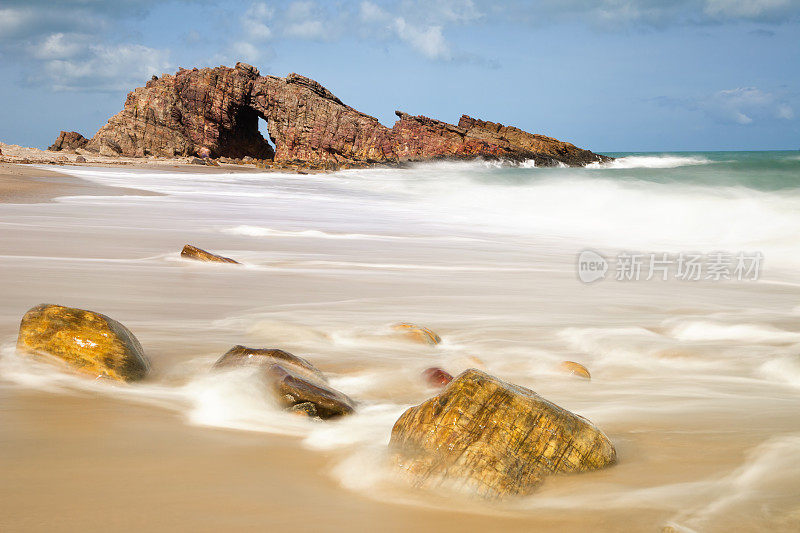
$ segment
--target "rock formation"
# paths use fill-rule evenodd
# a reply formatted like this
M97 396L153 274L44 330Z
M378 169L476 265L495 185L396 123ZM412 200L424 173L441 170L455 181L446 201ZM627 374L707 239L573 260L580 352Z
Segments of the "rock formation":
M214 365L215 369L249 366L264 370L263 375L279 402L290 411L303 413L325 419L341 416L354 412L354 402L347 396L329 386L325 377L316 367L306 360L279 349L256 349L237 345L223 355Z
M149 363L138 340L125 326L106 316L95 312L54 305L42 304L29 310L22 319L17 344L18 352L61 360L80 372L121 381L133 381L143 378L149 370Z
M50 151L60 151L64 150L71 151L86 147L89 141L84 136L77 132L71 131L61 131L54 144L47 148Z
M186 244L181 252L181 257L198 261L213 262L218 262L239 264L238 261L211 253L189 244Z
M407 410L394 425L389 446L395 460L417 486L433 486L442 485L461 490L469 490L488 498L497 498L508 495L527 495L549 474L577 472L601 468L616 462L616 451L607 436L588 421L544 399L531 390L507 383L480 371L472 369L463 373L450 383L441 394Z
M564 142L494 123L462 116L457 126L425 117L397 112L399 119L392 128L385 127L375 118L349 107L316 81L294 73L285 77L263 76L252 66L238 62L235 68L180 69L176 74L152 78L146 85L129 93L123 110L108 121L89 142L86 148L104 155L144 156L199 156L266 159L329 168L341 166L428 160L440 158L501 158L515 161L534 160L538 166L562 164L577 166L608 159ZM260 135L258 128L258 118L266 119L270 138L276 150Z

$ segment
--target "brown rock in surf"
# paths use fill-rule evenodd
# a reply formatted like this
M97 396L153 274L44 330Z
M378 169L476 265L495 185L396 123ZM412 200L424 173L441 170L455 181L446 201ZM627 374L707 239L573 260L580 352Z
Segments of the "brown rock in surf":
M385 127L375 118L346 105L330 91L315 81L294 73L285 77L261 76L256 68L239 62L235 68L180 69L176 74L156 77L129 93L123 110L108 121L88 143L87 148L105 155L138 156L198 156L202 158L254 158L320 169L448 158L466 159L487 158L515 161L534 160L537 165L558 165L580 166L609 159L558 140L462 115L458 125L397 111L399 119L392 128ZM258 119L265 119L274 148L259 134Z
M587 420L544 399L529 389L508 383L478 370L470 369L460 375L448 385L442 393L406 411L393 426L389 447L394 460L416 486L434 487L441 486L473 492L488 498L531 494L547 475L559 473L574 473L606 467L616 462L616 451L607 436Z
M230 263L239 264L238 261L211 253L189 244L186 244L181 252L181 257L200 261Z
M432 387L443 387L452 381L453 376L439 367L432 367L424 370L422 374L427 384Z
M17 342L17 351L48 359L60 360L79 372L98 377L104 377L120 381L135 381L145 377L149 369L149 363L139 342L130 330L118 322L104 315L90 311L49 304L42 304L29 310L22 319Z
M253 348L237 345L223 355L214 365L215 369L242 367L256 367L264 370L263 375L279 402L289 410L296 413L300 412L325 419L341 416L354 412L354 402L347 396L331 387L322 373L312 364L304 359L282 350Z

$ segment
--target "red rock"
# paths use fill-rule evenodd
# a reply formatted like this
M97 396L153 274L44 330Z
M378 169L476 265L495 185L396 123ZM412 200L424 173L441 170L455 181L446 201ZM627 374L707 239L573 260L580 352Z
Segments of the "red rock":
M47 148L50 151L57 151L68 150L73 151L77 149L86 147L87 143L89 142L84 136L77 132L71 131L61 131L54 144Z
M348 106L315 80L293 73L285 77L263 76L251 65L238 62L235 68L180 69L176 74L151 79L146 85L129 93L123 110L108 121L89 142L86 148L107 155L140 156L185 156L271 159L275 161L325 169L443 158L488 158L518 161L533 159L539 165L564 164L578 166L608 158L548 137L528 133L516 128L463 116L457 126L426 117L397 112L399 119L390 130L374 118ZM274 150L258 131L258 118L266 119Z
M422 375L425 379L428 385L435 387L443 387L452 381L453 376L439 367L432 367L423 371Z

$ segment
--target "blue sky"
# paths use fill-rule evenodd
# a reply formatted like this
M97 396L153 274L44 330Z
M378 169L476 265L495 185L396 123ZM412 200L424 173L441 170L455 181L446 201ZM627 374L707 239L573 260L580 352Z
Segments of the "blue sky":
M76 130L89 137L123 106L126 93L155 74L174 71L179 67L233 65L238 59L256 65L263 74L301 73L318 80L346 103L392 126L395 109L454 122L464 113L564 139L597 151L800 149L800 0L598 0L553 0L497 2L461 0L221 2L197 1L0 0L0 141L46 148L61 129Z

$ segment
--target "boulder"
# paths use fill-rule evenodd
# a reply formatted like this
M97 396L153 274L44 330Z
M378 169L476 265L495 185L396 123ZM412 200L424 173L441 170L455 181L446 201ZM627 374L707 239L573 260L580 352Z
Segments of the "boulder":
M239 264L238 261L211 253L189 244L186 244L181 252L181 257L198 261L215 262L230 263Z
M560 369L565 372L576 376L590 380L591 378L590 372L588 370L585 366L579 363L571 361L563 361L560 365Z
M86 158L80 155L76 157L75 162L78 163L84 163L87 161Z
M441 342L440 336L428 328L408 323L401 323L393 326L391 328L402 333L407 337L416 341L431 345L435 345Z
M470 369L458 376L438 395L406 411L393 426L389 447L394 461L417 487L443 486L459 490L466 490L491 499L507 496L530 494L549 474L572 473L603 468L616 462L616 451L610 439L589 421L548 401L529 389L511 384L478 370Z
M306 360L283 350L270 348L252 348L237 344L217 360L214 365L216 369L250 366L268 368L274 364L281 364L296 367L298 371L306 375L311 379L326 383L327 379L313 364Z
M431 367L423 371L423 378L428 385L434 387L443 387L452 381L453 376L439 367Z
M56 305L42 304L29 310L22 319L17 342L17 350L22 353L63 361L78 371L99 377L105 377L120 381L135 381L145 377L149 369L149 363L138 340L125 326L106 316L95 312Z
M214 365L215 369L242 367L246 366L263 369L263 376L279 402L290 411L324 419L350 414L354 412L354 403L348 396L330 387L324 375L308 361L283 350L251 348L237 345L223 355Z
M86 147L89 141L84 136L77 132L71 131L61 131L54 144L47 148L50 151L60 151L65 150L72 151Z

